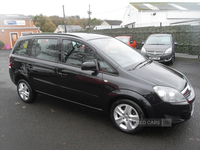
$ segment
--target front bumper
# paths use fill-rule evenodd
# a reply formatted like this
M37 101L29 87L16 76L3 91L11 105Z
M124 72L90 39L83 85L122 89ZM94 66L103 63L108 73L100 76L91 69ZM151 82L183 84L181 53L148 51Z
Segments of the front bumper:
M172 60L173 56L172 54L168 55L160 55L162 56L154 55L149 55L145 54L146 58L147 56L148 58L153 60L156 61L164 63L165 62L170 62Z
M189 118L193 115L194 109L194 99L189 103L185 103L187 102L181 103L168 103L164 102L155 106L153 106L154 112L155 110L156 118L160 118L171 119L172 121L172 123L180 123L185 121L189 119L191 119Z

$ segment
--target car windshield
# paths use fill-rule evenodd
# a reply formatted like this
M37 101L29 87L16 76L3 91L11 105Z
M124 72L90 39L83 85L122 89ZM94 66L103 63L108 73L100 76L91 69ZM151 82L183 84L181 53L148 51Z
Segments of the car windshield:
M145 44L150 45L167 45L171 44L171 38L168 36L150 36L147 40Z
M116 38L123 42L128 44L128 42L129 38L123 38L121 37L119 38L120 37Z
M121 42L114 38L110 38L108 39L97 39L89 41L91 42L105 53L113 60L122 67L128 69L130 69L130 67L134 67L133 68L139 64L140 63L146 61L146 58L133 49L127 45Z

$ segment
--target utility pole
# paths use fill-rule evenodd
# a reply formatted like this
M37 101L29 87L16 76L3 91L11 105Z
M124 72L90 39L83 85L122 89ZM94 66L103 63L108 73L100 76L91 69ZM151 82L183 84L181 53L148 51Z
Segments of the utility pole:
M88 13L89 17L88 26L89 24L89 30L90 28L90 16L92 13L90 10L90 6L89 4L89 9Z
M63 12L64 22L65 34L67 32L66 27L66 26L65 13L64 8L64 4L63 7Z

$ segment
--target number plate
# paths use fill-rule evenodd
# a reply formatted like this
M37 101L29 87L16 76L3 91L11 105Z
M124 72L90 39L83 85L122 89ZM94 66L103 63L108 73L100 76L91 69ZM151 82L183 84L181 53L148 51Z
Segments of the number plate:
M160 57L149 57L150 59L155 60L160 60Z

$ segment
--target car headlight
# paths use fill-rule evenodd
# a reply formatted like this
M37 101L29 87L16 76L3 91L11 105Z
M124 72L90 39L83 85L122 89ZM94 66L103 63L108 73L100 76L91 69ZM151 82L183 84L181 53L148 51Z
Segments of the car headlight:
M142 47L141 52L142 53L146 53L146 51L144 47Z
M165 54L171 54L172 52L172 47L168 48L165 52Z
M153 88L157 95L165 102L187 102L187 101L183 95L178 91L175 89L169 87L159 86L154 86Z

